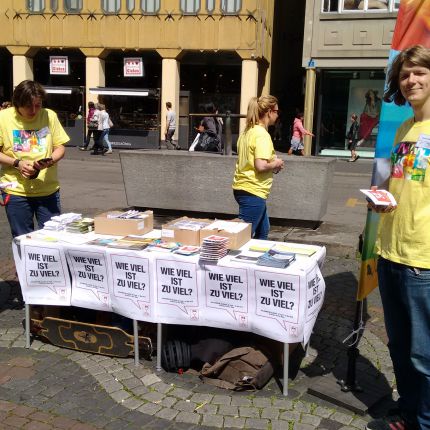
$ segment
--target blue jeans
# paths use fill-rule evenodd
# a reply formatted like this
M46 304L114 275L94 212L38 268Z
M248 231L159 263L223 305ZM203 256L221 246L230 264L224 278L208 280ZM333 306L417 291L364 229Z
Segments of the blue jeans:
M395 372L399 397L399 406L406 419L418 423L420 429L430 429L430 269L418 269L379 258L378 263L378 269L379 287L383 305L386 329L389 341L388 345Z
M61 211L60 204L60 193L58 191L48 196L40 197L28 197L18 196L10 194L9 196L9 200L5 207L7 216L13 237L14 237L34 231L34 215L36 218L39 229L43 228L45 222L49 220L53 216L60 215ZM6 193L2 193L3 201L6 197Z
M106 143L107 146L109 151L113 150L112 149L111 142L110 144L109 137L108 138L110 129L104 129L101 134L101 135L100 139L102 143Z
M239 218L247 222L252 224L252 237L256 239L267 239L270 228L269 218L267 213L266 200L260 197L252 195L239 195L235 194L234 196L239 206Z

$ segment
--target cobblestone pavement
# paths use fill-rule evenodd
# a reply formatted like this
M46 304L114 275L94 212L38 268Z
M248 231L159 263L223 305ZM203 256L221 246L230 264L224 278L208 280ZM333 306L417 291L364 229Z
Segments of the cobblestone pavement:
M136 368L132 358L121 359L83 353L57 347L34 340L29 350L25 349L22 322L24 314L9 245L9 235L4 213L0 211L1 248L0 289L0 429L151 429L202 429L206 428L293 429L297 430L318 429L364 429L371 415L361 416L309 395L306 390L322 375L338 378L345 378L346 348L342 342L351 331L355 308L355 294L357 282L358 262L352 258L327 256L323 272L327 287L324 306L316 324L306 358L299 355L299 347L292 357L292 377L289 383L289 397L282 397L279 378L274 378L264 389L254 393L234 393L202 384L197 376L186 373L182 375L155 371L155 361L143 361ZM390 388L394 382L393 372L388 354L378 293L372 293L369 299L366 317L367 325L360 343L360 356L357 367L359 379L372 378L379 388ZM393 403L387 398L370 411L372 416L379 416Z

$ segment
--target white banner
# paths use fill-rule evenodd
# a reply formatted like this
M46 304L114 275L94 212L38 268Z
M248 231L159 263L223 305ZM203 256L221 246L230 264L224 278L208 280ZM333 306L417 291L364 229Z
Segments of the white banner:
M325 285L320 269L325 257L325 247L316 247L317 252L311 256L297 254L297 259L286 269L269 268L251 263L231 261L229 256L220 260L217 265L199 266L199 256L182 256L178 254L123 250L86 245L52 243L23 239L21 248L14 246L16 265L26 302L30 304L58 304L79 306L96 310L111 311L136 320L161 323L208 326L253 332L278 341L290 343L308 341L324 299ZM67 271L67 262L71 272L71 283Z
M105 252L99 251L91 251L83 248L79 249L71 249L67 250L66 254L72 274L72 290L71 305L76 306L105 311L112 311L111 305L106 258Z
M63 249L57 245L43 244L44 245L35 244L33 240L22 239L20 248L14 245L13 250L22 291L24 301L29 304L61 305L66 306L70 306L71 294L71 284L68 272L67 264Z

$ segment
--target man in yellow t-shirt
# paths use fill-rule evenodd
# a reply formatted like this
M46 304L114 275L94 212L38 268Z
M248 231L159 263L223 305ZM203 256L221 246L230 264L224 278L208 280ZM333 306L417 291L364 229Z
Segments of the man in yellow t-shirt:
M55 112L41 107L46 97L46 93L42 86L34 81L27 80L22 82L15 88L12 101L13 107L0 111L0 163L2 167L0 177L3 201L13 237L34 231L34 216L40 229L52 216L60 214L60 206L59 185L57 177L57 164L63 157L65 153L64 144L68 142L69 138L61 125Z
M366 428L372 430L396 428L413 429L430 429L430 220L430 49L417 45L400 52L392 64L384 98L386 102L394 101L398 106L409 102L415 115L403 123L397 131L391 154L391 166L388 189L395 197L397 204L382 208L371 205L373 210L382 213L376 246L376 250L380 257L378 261L378 278L390 351L397 383L399 414L370 422Z
M266 200L271 190L273 173L277 173L284 168L284 161L277 158L275 153L270 135L267 130L268 126L274 124L278 117L278 103L277 98L270 96L255 97L250 100L248 108L245 131L240 135L237 145L238 155L232 187L235 199L239 205L239 218L252 224L252 237L258 239L267 239L270 228L269 218L267 213Z

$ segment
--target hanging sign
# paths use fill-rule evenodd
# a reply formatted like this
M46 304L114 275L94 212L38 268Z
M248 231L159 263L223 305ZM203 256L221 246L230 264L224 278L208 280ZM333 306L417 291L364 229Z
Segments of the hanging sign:
M144 70L143 61L142 57L128 57L124 58L124 77L143 77L144 75Z
M50 74L53 75L69 75L69 61L67 56L50 56Z

